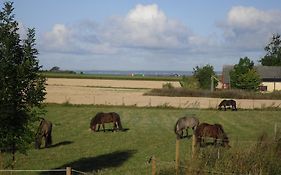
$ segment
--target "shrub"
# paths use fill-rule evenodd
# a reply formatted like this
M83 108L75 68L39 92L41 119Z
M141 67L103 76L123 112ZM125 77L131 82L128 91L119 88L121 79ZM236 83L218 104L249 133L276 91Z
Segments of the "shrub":
M236 89L230 90L217 91L211 92L208 90L193 89L175 88L170 89L168 88L163 88L161 89L153 89L150 91L144 94L145 95L163 96L178 97L204 97L221 98L225 98L246 99L281 99L281 91L275 91L271 93L264 93L251 91L241 90Z

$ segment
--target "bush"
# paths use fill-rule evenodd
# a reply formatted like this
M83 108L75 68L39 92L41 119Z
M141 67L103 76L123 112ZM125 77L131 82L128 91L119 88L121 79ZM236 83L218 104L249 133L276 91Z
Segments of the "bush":
M145 93L144 95L160 96L181 97L204 97L221 98L225 98L246 99L281 99L281 91L275 91L271 93L265 93L250 91L240 90L234 89L236 90L227 90L210 92L209 90L192 89L176 88L168 89L170 88L163 88L161 89L153 89L149 92Z
M174 89L174 85L173 87L172 83L166 83L162 85L162 88L165 89Z
M181 81L179 81L180 84L182 88L187 89L199 89L199 83L197 79L195 77L191 76L192 77L183 76Z

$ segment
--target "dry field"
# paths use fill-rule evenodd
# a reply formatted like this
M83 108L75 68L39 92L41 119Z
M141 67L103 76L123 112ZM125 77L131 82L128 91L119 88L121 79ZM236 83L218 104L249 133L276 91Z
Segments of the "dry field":
M74 79L52 78L48 78L46 87L47 93L45 102L50 103L57 103L86 104L109 105L141 106L169 106L183 108L216 108L218 104L222 99L216 98L188 97L170 97L148 96L143 96L143 93L153 88L161 88L164 83L168 83L168 81L151 81L129 80L108 80L86 79ZM248 109L270 107L281 107L281 100L244 100L238 99L238 108L244 108ZM175 88L180 86L178 82L171 82Z

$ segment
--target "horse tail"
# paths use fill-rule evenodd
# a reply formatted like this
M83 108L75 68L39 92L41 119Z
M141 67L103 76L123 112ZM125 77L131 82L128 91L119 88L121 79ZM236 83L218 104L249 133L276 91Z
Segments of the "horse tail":
M174 127L174 131L177 136L177 139L181 138L181 136L178 132L179 128L179 121L177 121Z
M179 134L177 133L178 127L178 123L177 121L174 127L174 130L175 134Z
M120 129L123 130L123 127L122 126L120 117L118 117L117 122L119 131Z
M112 117L116 116L114 117L116 117L116 122L118 126L119 131L120 130L123 130L123 127L122 127L120 115L114 112L112 112Z

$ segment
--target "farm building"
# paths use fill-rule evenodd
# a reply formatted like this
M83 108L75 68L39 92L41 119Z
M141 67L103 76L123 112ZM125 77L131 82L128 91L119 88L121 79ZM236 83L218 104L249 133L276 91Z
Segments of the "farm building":
M261 91L267 91L271 92L275 90L281 90L281 67L279 66L257 66L255 67L261 78L261 82L262 82L260 87ZM231 88L229 72L233 69L234 66L232 65L226 65L224 66L223 67L221 80L222 84L222 89L227 89Z

